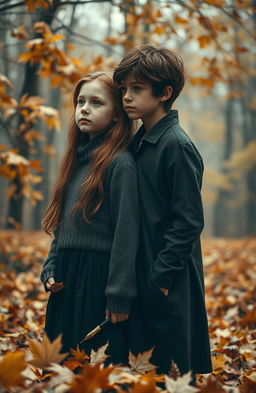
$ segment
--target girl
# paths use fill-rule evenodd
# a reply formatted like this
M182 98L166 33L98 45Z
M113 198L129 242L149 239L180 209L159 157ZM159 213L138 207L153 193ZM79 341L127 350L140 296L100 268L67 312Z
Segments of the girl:
M136 166L131 155L126 149L131 137L131 122L123 110L120 93L113 83L111 73L99 72L88 75L79 81L74 91L73 100L75 111L68 133L68 146L60 167L60 173L53 192L53 196L42 223L45 231L49 234L53 232L54 236L49 253L42 270L41 278L46 290L52 290L47 306L45 330L51 341L62 333L63 352L76 347L86 334L106 318L110 317L112 323L83 345L88 354L92 348L96 349L109 341L108 354L112 363L125 363L128 357L127 322L131 307L131 303L136 294L135 263L138 239L138 204ZM53 292L53 283L60 283L58 292Z

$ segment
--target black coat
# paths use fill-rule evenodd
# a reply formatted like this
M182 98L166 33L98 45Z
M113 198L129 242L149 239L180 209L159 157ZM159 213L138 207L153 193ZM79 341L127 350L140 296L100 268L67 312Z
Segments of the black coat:
M190 139L180 126L177 111L172 110L163 118L146 134L143 125L139 130L132 142L130 147L135 157L138 169L139 191L141 207L141 234L137 268L138 279L139 301L144 322L144 349L156 346L152 362L159 366L159 370L163 372L169 372L171 360L176 362L182 373L191 370L196 373L211 373L211 364L207 317L205 306L203 268L200 241L200 234L204 225L202 204L200 191L202 182L203 166L203 161L198 151ZM160 287L170 289L167 297L161 292Z

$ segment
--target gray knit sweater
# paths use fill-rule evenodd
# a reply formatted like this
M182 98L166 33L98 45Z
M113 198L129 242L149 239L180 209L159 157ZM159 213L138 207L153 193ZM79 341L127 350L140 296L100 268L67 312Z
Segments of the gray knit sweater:
M107 309L112 312L129 313L131 301L136 295L136 286L135 265L139 234L139 215L137 181L136 165L130 153L126 151L119 154L110 165L106 172L104 182L104 200L98 212L93 216L90 225L82 219L82 212L76 212L70 221L71 211L78 199L80 187L88 174L91 152L103 142L105 137L101 135L79 146L78 153L78 164L71 178L65 188L64 206L60 224L54 233L54 237L41 274L41 279L44 285L49 277L54 277L54 271L58 250L68 248L84 249L84 250L110 253L109 270L107 285L105 291L107 298Z

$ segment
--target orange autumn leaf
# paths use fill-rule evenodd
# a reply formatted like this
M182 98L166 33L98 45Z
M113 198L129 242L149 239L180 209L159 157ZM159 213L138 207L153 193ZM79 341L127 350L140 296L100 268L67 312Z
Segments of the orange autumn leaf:
M44 171L44 169L41 165L41 160L33 160L29 162L29 166L37 171Z
M15 352L7 352L0 361L0 386L2 386L6 389L16 386L24 381L24 376L21 375L21 372L26 369L27 366L24 359L25 355L23 351L19 351Z
M225 0L204 0L204 2L210 5L216 6L219 7L223 7L225 3Z
M73 349L70 350L71 354L73 358L80 361L84 361L89 359L89 357L85 352L84 350L80 350L79 346L77 345L76 349L75 350Z
M153 29L153 33L160 35L162 35L165 31L163 27L161 26L156 26L154 30Z
M66 38L62 35L60 34L55 34L55 35L51 37L49 41L52 43L54 43L58 41L58 40L62 40Z
M62 336L60 335L51 343L46 334L44 334L43 339L41 344L36 340L29 340L29 349L33 356L33 359L28 362L37 368L46 369L50 364L54 363L58 363L62 361L67 355L66 353L60 353L61 348L62 346L61 342Z
M211 36L201 35L203 36L199 36L197 39L199 43L200 48L203 48L207 46L212 41L212 37Z
M180 16L176 15L175 18L175 23L186 24L190 23L189 22L188 20Z
M50 1L44 0L26 0L24 4L28 7L28 11L31 12L33 12L37 7L48 8L50 4Z
M210 87L210 88L214 86L214 81L210 79L201 77L196 77L194 78L190 78L190 82L192 85L196 85L201 84L205 86Z
M16 38L20 40L24 40L28 38L28 37L27 33L25 29L25 25L21 25L19 26L13 30L12 29L11 36Z
M106 390L106 389L110 388L109 376L113 370L113 367L101 368L100 364L93 367L88 364L86 364L79 375L78 374L69 385L70 387L68 391L74 393L94 393L98 391Z

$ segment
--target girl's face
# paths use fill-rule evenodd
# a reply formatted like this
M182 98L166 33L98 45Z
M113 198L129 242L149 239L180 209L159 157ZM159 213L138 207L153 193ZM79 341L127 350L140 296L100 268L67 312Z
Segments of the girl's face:
M97 79L89 82L85 82L81 87L77 99L75 114L75 121L81 132L87 133L91 139L106 131L111 124L115 119L114 108L114 104L112 103L112 99L109 92L105 87L102 82Z

